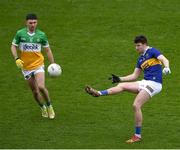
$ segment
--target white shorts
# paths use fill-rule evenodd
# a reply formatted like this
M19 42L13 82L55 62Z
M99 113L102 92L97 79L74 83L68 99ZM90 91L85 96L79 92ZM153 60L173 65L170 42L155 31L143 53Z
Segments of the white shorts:
M148 92L151 97L159 93L162 89L162 84L154 81L148 80L140 80L142 81L137 81L139 85L139 90L138 88L139 91L143 89Z
M44 66L40 66L40 67L34 70L22 70L22 74L24 75L25 80L29 80L31 77L40 72L44 72Z

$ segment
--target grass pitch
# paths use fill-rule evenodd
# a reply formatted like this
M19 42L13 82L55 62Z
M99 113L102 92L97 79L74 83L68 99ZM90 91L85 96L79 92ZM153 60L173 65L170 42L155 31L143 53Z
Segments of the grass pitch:
M180 127L179 82L180 78L178 68L180 66L179 55L180 28L179 21L180 9L180 4L179 0L145 0L67 0L55 0L51 1L47 0L1 0L0 3L0 65L0 94L1 105L0 114L0 148L109 148L169 148L180 148ZM90 84L98 89L104 89L113 85L107 80L109 74L113 73L121 75L127 75L133 71L138 55L134 49L133 40L135 36L141 34L146 35L149 40L149 45L158 48L170 61L170 65L172 72L171 76L164 77L164 83L162 92L150 100L143 108L144 119L142 132L143 142L131 145L124 143L134 132L134 115L132 109L133 100L135 96L133 94L125 93L113 96L94 98L86 94L83 89L86 84ZM40 111L33 98L30 90L24 80L20 72L16 67L10 51L11 42L16 31L24 26L24 21L25 15L30 12L38 13L39 21L39 28L46 32L57 63L61 65L63 69L63 74L59 78L53 79L47 76L46 80L46 84L51 96L56 113L56 118L52 120L41 118ZM46 58L46 66L49 64Z

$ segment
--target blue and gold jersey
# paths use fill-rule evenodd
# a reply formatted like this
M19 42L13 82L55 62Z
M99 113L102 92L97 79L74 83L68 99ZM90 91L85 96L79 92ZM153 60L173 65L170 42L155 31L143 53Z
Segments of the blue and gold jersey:
M142 69L144 73L144 79L147 80L156 81L154 82L162 83L162 65L161 61L156 58L160 55L161 55L160 51L154 48L150 47L149 47L144 54L141 55L138 59L138 61L136 67Z

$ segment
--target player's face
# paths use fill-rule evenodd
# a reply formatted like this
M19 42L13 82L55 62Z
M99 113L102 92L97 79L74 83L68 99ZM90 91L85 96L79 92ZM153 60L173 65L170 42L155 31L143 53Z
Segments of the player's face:
M146 50L147 45L145 44L140 43L136 43L135 46L135 47L137 51L137 52L142 53Z
M28 27L29 31L33 32L34 31L35 31L37 24L37 20L32 20L30 19L26 21L27 29Z

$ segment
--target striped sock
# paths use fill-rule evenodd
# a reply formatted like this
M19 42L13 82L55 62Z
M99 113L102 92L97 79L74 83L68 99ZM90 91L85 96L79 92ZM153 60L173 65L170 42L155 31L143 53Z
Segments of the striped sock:
M141 127L135 127L135 135L140 138L141 138Z

